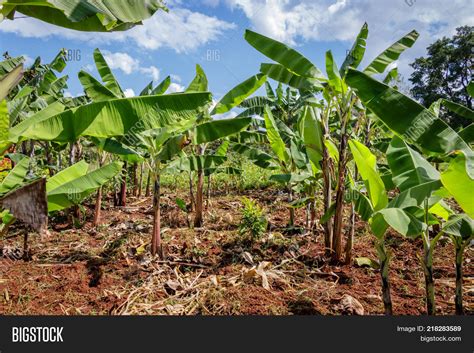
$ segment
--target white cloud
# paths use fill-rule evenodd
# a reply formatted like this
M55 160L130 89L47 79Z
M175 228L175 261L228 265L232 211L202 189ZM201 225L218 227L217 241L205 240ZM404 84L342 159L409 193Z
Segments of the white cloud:
M129 88L128 88L124 90L124 93L125 97L134 97L135 95L135 93L133 89Z
M127 53L123 53L119 52L113 53L107 51L103 51L104 58L107 63L112 70L118 69L122 71L126 74L129 75L135 71L139 69L139 60L133 58L129 55Z
M224 31L235 28L235 25L221 20L215 17L205 15L197 12L193 12L187 9L175 8L168 13L162 13L151 18L145 21L143 26L138 26L127 32L127 35L134 39L138 45L146 49L157 49L161 47L167 47L172 48L179 53L184 52L190 52L207 43L218 39L222 35Z
M73 40L78 40L97 45L111 44L113 42L133 42L140 47L145 49L154 50L164 47L172 49L179 53L193 51L201 46L218 39L227 30L235 28L234 24L221 20L214 16L210 16L186 9L176 7L171 9L169 13L161 11L155 14L152 18L145 20L141 26L137 26L128 31L107 33L94 33L80 32L57 27L33 18L21 18L13 21L7 20L3 21L0 27L0 31L16 34L23 37L34 38L46 38L55 36Z
M91 64L87 64L83 66L82 69L83 70L87 71L87 72L91 73L95 70L95 66Z
M175 82L171 83L169 87L166 92L167 94L172 93L183 92L185 89L185 87L177 83L173 83Z
M140 72L149 76L154 80L152 81L158 81L160 77L160 73L159 69L154 66L152 66L148 67L140 68Z
M24 65L27 67L31 66L34 62L34 59L32 58L26 54L22 54L21 56L23 57L25 61L24 60Z
M182 82L182 80L180 76L179 75L171 74L170 77L173 81L180 82L178 83Z
M309 41L323 41L328 42L348 41L340 44L349 50L353 40L364 22L368 23L370 32L367 47L366 60L371 59L391 44L414 28L420 33L420 37L414 47L407 51L402 58L399 66L403 67L402 72L409 70L407 63L412 62L415 57L425 54L425 48L436 39L453 35L456 27L463 25L474 25L474 12L467 10L472 7L472 0L451 0L448 5L444 0L433 0L429 2L414 2L413 6L408 6L405 1L380 0L378 1L368 0L225 0L230 8L244 12L251 22L251 27L256 31L292 45L296 45ZM325 53L314 53L321 56Z
M160 77L160 71L157 67L153 66L147 67L141 67L139 59L132 58L129 54L120 52L112 53L108 51L103 51L104 58L109 66L112 70L120 70L126 74L129 75L137 71L150 77L155 81L158 81ZM89 69L91 67L86 67Z

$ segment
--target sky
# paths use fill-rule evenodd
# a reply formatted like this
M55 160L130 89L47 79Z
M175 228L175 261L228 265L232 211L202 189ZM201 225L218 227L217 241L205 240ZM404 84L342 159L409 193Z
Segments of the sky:
M129 96L137 95L152 79L156 84L170 74L173 82L168 92L182 91L194 77L196 64L200 64L208 76L210 89L216 100L220 99L228 90L258 72L260 63L270 61L246 43L243 36L247 28L286 43L301 52L323 71L325 52L330 49L340 65L364 22L369 24L369 36L365 58L361 65L362 68L387 47L415 28L421 35L415 45L403 54L397 64L401 73L407 81L411 71L409 65L415 58L425 55L427 46L438 38L454 35L456 27L463 25L474 25L474 2L469 0L231 0L168 0L169 13L160 11L141 25L126 32L102 33L86 33L63 29L18 14L19 18L13 21L6 20L0 23L0 53L7 51L13 56L25 55L28 65L39 55L45 63L51 61L62 47L74 54L63 74L69 75L67 95L76 96L82 94L82 88L76 74L83 68L98 77L93 61L92 53L95 48L100 48L125 92Z

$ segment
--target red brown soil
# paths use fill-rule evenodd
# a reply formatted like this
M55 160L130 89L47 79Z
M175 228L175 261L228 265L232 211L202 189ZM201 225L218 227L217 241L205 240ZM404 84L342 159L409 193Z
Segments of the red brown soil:
M163 234L168 261L164 263L148 258L151 220L149 199L130 199L130 208L104 210L102 215L105 225L95 229L87 221L81 229L72 229L64 217L51 220L51 236L42 240L35 236L30 237L30 250L33 256L29 261L0 258L0 315L101 315L126 313L137 314L171 314L182 313L212 315L285 315L289 314L332 315L345 314L338 303L346 293L361 302L366 314L377 315L383 313L379 272L371 268L352 265L331 265L325 257L321 233L284 235L283 231L288 215L281 199L275 203L275 194L269 191L247 194L265 206L274 237L251 244L238 235L241 204L237 195L214 195L205 215L205 225L203 229L188 230L185 214L175 206L169 190L165 190L163 201ZM394 313L400 315L425 315L424 278L419 259L422 249L421 241L408 240L392 233L388 238L388 247L393 253L390 275ZM449 240L441 240L435 250L434 269L437 313L441 315L454 315L454 248ZM471 248L465 251L464 272L464 303L467 314L474 314L474 271ZM372 236L368 233L364 222L358 222L353 256L376 259ZM260 277L247 277L252 267L243 257L244 252L249 253L256 265L264 261L269 262L269 288L265 289ZM10 233L10 238L0 240L0 247L13 249L22 247L22 230L19 224ZM302 227L305 218L303 210L298 210L297 219Z

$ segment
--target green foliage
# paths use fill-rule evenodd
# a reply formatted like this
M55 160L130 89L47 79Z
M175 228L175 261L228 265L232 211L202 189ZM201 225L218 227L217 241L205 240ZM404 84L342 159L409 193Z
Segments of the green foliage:
M427 56L417 58L411 65L414 70L410 78L412 85L411 91L412 95L424 105L429 106L435 102L442 98L461 104L472 110L473 109L472 100L468 92L469 83L473 62L472 49L474 41L474 26L465 26L457 28L455 36L448 38L445 37L436 41L427 48ZM466 127L472 122L453 112L442 112L441 117L446 120L449 124L455 128L462 126Z
M161 0L130 0L126 1L106 0L101 1L79 0L39 0L35 1L19 0L11 1L7 0L2 2L3 7L0 10L0 18L4 17L13 20L16 12L50 23L54 25L81 31L101 32L112 31L122 31L131 28L146 19L150 17L158 10L165 10L166 8Z
M241 212L242 218L239 227L239 233L243 236L249 236L253 240L258 240L263 236L266 231L268 222L266 218L264 210L259 206L257 202L248 198L244 197L242 199L243 206L244 206Z

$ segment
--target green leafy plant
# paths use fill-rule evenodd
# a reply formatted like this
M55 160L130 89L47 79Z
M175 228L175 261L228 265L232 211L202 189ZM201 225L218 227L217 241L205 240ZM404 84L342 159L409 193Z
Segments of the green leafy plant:
M266 218L264 210L257 202L246 197L243 197L242 200L243 205L242 214L242 218L239 227L239 233L243 236L247 235L253 240L257 240L261 238L266 231L268 222Z

